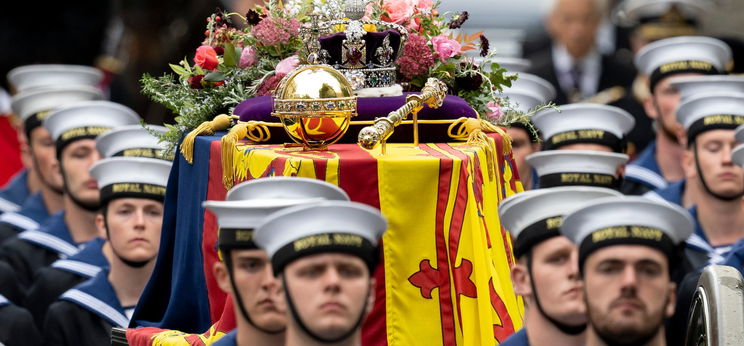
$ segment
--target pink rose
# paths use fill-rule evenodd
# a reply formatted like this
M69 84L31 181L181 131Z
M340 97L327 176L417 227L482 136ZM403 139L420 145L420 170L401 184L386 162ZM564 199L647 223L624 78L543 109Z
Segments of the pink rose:
M398 24L402 24L409 20L413 16L415 7L414 4L411 0L384 0L382 6L382 10L386 11L387 15L383 15L382 19L386 21L391 22Z
M299 62L299 58L295 55L293 55L283 60L278 63L275 69L275 74L289 74L292 70L298 66Z
M423 13L427 13L427 12L432 10L434 3L432 0L418 0L417 8L419 12Z
M218 66L219 62L217 58L217 53L213 47L209 46L203 46L198 47L194 59L195 64L205 69L210 70L214 70Z
M453 57L461 53L461 47L460 43L455 40L451 40L445 35L439 35L431 38L431 42L435 51L436 51L440 59L443 63L447 59Z
M242 49L239 61L238 66L242 68L252 67L257 63L258 59L256 51L252 46L247 46Z
M490 100L487 104L487 108L491 111L485 115L491 120L495 120L502 116L503 114L499 104L495 102L491 101Z

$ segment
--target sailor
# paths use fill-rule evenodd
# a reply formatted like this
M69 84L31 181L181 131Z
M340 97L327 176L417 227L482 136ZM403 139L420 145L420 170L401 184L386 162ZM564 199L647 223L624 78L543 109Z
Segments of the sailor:
M680 102L683 102L692 97L703 94L724 93L744 93L744 77L731 75L693 75L695 76L678 77L671 81L672 86L678 89L680 94ZM667 187L650 191L644 194L645 197L651 198L662 199L672 203L680 205L688 209L693 206L696 197L697 189L691 188L687 188L686 178L678 181L669 183Z
M634 118L625 111L617 107L597 104L572 104L543 110L532 117L533 122L543 136L543 150L567 149L588 150L621 153L625 152L625 137L635 124Z
M577 261L578 251L576 247L569 239L560 235L559 230L562 217L571 210L598 198L622 195L617 191L597 187L569 186L548 188L523 192L503 200L499 209L500 219L504 228L509 230L514 240L514 254L517 262L511 269L512 282L516 293L522 296L525 302L524 328L507 339L500 345L579 345L583 343L586 324L586 310L582 293Z
M13 98L11 106L15 114L20 117L24 128L23 132L28 150L30 165L13 179L0 193L0 214L9 211L17 211L23 208L26 199L53 182L50 176L55 170L49 167L54 157L52 142L48 133L40 126L44 116L51 110L64 104L82 100L96 100L102 98L101 91L93 87L104 77L100 71L92 67L73 65L26 65L11 70L7 76L17 94ZM47 206L52 203L48 191L45 197ZM61 196L57 197L56 205L61 204ZM60 89L67 89L67 92L59 92ZM57 194L61 195L60 188L57 188ZM29 223L21 221L22 226ZM52 92L49 96L50 89L58 92ZM38 100L39 96L45 100ZM47 88L47 92L41 91Z
M124 328L128 326L135 307L153 271L158 252L163 215L163 202L171 163L161 159L116 157L101 160L90 169L91 176L100 183L101 210L95 216L95 227L107 241L104 248L110 266L103 269L92 278L65 292L50 306L46 315L43 330L46 345L101 345L110 343L111 327Z
M287 323L287 313L279 282L273 274L266 251L257 247L253 239L253 232L260 222L269 215L286 207L319 202L323 200L335 200L348 201L348 195L335 185L319 180L295 177L287 178L282 177L257 179L240 184L230 189L228 201L205 201L204 207L215 214L219 225L218 246L221 262L215 263L213 271L219 287L224 291L230 294L235 311L236 329L219 339L214 345L283 345Z
M651 346L666 345L665 330L665 320L673 315L676 295L676 285L671 276L680 261L684 241L693 231L692 221L688 213L679 206L635 196L624 196L598 199L565 216L560 231L579 247L579 270L584 283L584 293L589 321L585 344L589 346L606 345L646 345Z
M60 258L66 258L77 253L80 245L98 236L98 231L95 225L95 216L100 206L98 185L87 170L101 157L96 150L94 137L118 126L137 124L140 118L135 112L124 106L106 101L85 101L57 109L46 118L43 124L55 140L58 168L63 178L64 202L64 211L53 215L44 226L36 230L24 231L15 238L9 240L0 247L0 259L11 265L17 274L18 283L25 291L32 283L35 272L40 268L48 265Z
M687 240L686 257L694 269L722 262L734 243L744 237L744 210L741 199L744 195L744 170L732 160L732 152L736 146L735 129L744 122L744 93L734 93L728 92L693 96L681 102L677 110L677 120L685 127L687 150L683 158L683 163L688 189L694 189L695 203L689 210L695 222L695 231Z
M535 153L526 158L527 162L536 169L540 189L561 186L589 186L602 187L619 190L622 182L622 176L621 171L623 166L628 160L628 156L624 154L589 150L549 150Z
M500 97L507 100L513 109L499 108L500 113L507 113L511 111L516 111L527 114L536 110L540 105L545 104L555 97L555 90L550 83L537 76L521 72L518 79L509 87L503 90ZM527 156L540 150L538 131L530 121L526 120L514 122L505 130L512 140L512 155L524 190L529 190L535 187L537 178L533 169L525 160Z
M734 267L742 273L744 273L744 239L742 239L733 245L732 249L724 260L722 264ZM740 144L732 151L732 159L736 165L744 168L744 144ZM738 127L736 131L737 139L740 143L744 143L744 125Z
M99 237L87 242L81 251L71 257L57 260L49 266L39 269L35 276L33 285L29 288L23 305L33 315L38 327L42 328L46 311L59 295L78 284L96 275L103 267L107 267L109 262L106 258L111 256L109 245L105 245L107 249L105 257L103 251L105 240ZM119 127L96 138L96 147L99 153L103 158L118 157L141 157L171 161L174 153L166 153L166 144L159 141L150 131L157 133L163 133L167 130L161 126L148 125L147 129L138 124Z
M373 307L375 279L371 276L379 260L378 242L387 227L387 222L377 209L356 202L326 201L320 203L298 206L281 210L269 216L255 231L255 242L267 251L270 258L274 274L278 276L285 296L285 301L291 316L287 326L286 346L311 345L359 345L361 341L361 323Z
M639 51L635 58L637 68L649 77L649 89L652 95L644 100L646 114L656 122L656 140L645 148L635 160L627 166L625 184L622 190L625 194L640 195L651 190L664 188L671 182L677 181L685 177L681 163L685 148L680 142L684 135L684 128L676 121L675 113L679 100L678 91L671 84L675 77L695 74L700 75L722 74L731 58L731 51L727 45L719 40L711 38L682 36L662 40L651 43Z
M63 208L62 185L62 179L58 171L54 143L47 129L41 126L43 120L53 109L79 101L96 100L102 97L99 90L90 86L56 86L29 90L15 95L12 100L12 107L23 123L23 132L26 139L28 156L31 163L29 169L25 171L9 185L7 192L24 190L29 190L28 186L35 185L33 189L34 193L27 197L15 211L7 211L0 216L0 243L16 235L22 231L36 229L47 220L50 216ZM28 181L21 183L25 176L30 177ZM4 192L0 192L0 198L2 198Z

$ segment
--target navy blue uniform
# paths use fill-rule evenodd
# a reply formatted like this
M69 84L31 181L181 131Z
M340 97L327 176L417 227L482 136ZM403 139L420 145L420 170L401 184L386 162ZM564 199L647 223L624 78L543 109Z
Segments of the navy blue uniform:
M28 187L28 172L23 170L12 179L0 192L0 214L7 212L17 211L21 209L21 207L30 194Z
M513 334L509 337L503 342L498 345L505 346L530 346L529 341L527 335L526 328L522 328L522 329Z
M237 330L233 330L224 336L216 342L211 345L216 346L237 346L237 339L236 341L237 334Z
M57 301L50 306L46 316L43 331L44 340L46 345L78 345L82 346L91 345L110 345L111 328L115 327L124 328L128 327L130 318L126 310L133 310L133 307L125 310L119 303L116 293L108 280L108 270L102 270L94 277L65 292Z
M625 171L624 181L620 191L624 194L629 195L642 195L649 191L666 188L669 182L665 180L661 173L661 171L655 157L656 153L656 142L649 144L639 155L635 160L627 165Z
M0 294L0 343L9 346L30 346L41 345L41 337L39 331L35 327L30 314L24 309L14 305Z
M653 190L646 193L642 196L649 198L659 200L663 200L683 207L683 201L684 191L686 184L686 180L682 180L670 183L665 188Z
M6 262L14 269L18 283L25 291L31 286L36 270L49 265L58 259L70 257L79 251L78 245L74 242L64 221L64 212L59 212L50 218L49 222L37 230L24 231L15 238L10 239L0 247L0 260Z
M50 215L44 203L40 193L31 196L27 199L21 209L16 212L7 212L0 215L0 244L24 231L37 229L49 219Z
M33 284L27 293L24 305L32 315L38 327L42 328L46 312L50 305L63 293L77 285L97 275L103 268L107 268L109 264L102 251L102 247L105 242L103 238L96 238L86 243L80 252L66 259L60 259L54 262L51 266L42 268L37 271Z
M712 246L709 242L698 220L696 207L689 208L689 211L695 224L695 232L686 240L685 254L686 258L692 265L694 269L699 269L711 264L721 264L729 254L733 248L733 244L718 246Z

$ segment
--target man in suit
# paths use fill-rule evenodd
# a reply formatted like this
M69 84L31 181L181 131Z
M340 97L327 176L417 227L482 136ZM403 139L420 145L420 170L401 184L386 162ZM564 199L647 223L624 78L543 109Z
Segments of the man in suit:
M636 73L632 65L624 62L614 56L604 56L598 51L596 39L602 16L607 6L607 0L554 0L545 23L546 28L552 39L552 44L531 56L532 67L527 71L543 78L554 86L557 92L554 101L558 105L583 101L615 105L631 113L636 120L636 124L628 139L634 148L643 148L653 137L650 124L638 102L630 102L627 91L631 86Z

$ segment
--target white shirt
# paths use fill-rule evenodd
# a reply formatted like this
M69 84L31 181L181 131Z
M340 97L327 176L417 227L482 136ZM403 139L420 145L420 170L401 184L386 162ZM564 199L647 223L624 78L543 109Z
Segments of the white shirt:
M561 89L568 93L573 90L574 82L571 70L575 64L578 65L581 71L581 78L579 82L580 90L582 98L587 98L595 95L598 91L599 82L601 71L601 55L594 49L589 52L585 57L575 62L573 58L568 53L564 46L555 43L552 48L553 63L555 70Z

